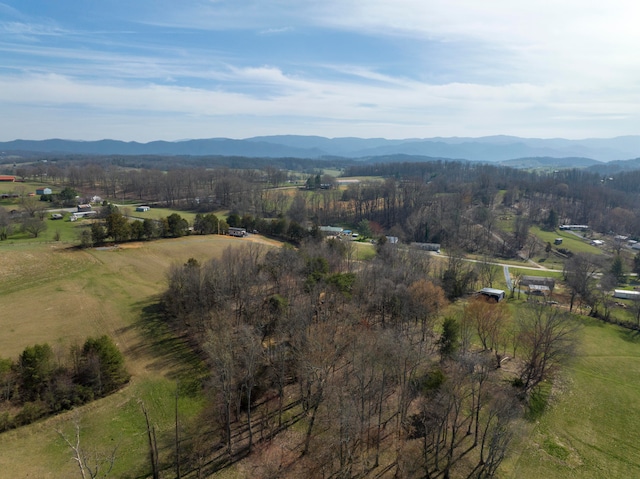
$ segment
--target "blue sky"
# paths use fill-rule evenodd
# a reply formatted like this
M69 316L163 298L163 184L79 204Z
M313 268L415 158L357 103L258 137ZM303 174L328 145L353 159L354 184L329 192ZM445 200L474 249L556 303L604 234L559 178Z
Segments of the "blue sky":
M58 138L91 140L106 138L141 141L220 137L239 138L276 134L405 138L497 135L579 138L640 134L640 27L640 3L623 0L590 3L583 0L392 0L145 0L89 2L85 0L0 0L0 140Z

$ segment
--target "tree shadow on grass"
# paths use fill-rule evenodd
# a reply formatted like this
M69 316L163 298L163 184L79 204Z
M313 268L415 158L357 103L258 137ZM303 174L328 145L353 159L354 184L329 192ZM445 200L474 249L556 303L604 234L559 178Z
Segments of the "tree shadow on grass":
M133 328L138 329L140 341L129 349L128 353L134 358L149 357L153 359L147 368L156 371L166 371L166 376L170 379L178 381L183 385L195 381L200 383L206 373L206 369L202 360L193 348L185 334L178 334L172 329L165 316L159 297L152 297L133 306L140 312L138 320L132 325L122 330Z
M627 342L635 343L636 344L640 344L640 331L636 330L620 330L619 333L620 338Z

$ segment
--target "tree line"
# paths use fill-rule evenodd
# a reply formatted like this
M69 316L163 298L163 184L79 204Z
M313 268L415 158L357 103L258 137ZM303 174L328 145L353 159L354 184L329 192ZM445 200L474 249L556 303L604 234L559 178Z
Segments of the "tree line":
M365 219L378 227L379 231L396 236L406 242L432 242L467 251L512 256L527 244L526 225L537 224L550 230L562 223L589 224L592 229L640 238L640 217L635 209L640 194L634 181L638 172L607 178L595 172L574 169L549 172L535 172L488 164L443 160L416 162L375 163L371 161L356 162L337 159L327 162L297 162L248 163L239 158L234 166L202 163L202 159L183 160L170 166L165 162L146 161L143 168L131 169L136 157L102 159L85 157L81 160L21 166L20 172L25 178L44 179L90 196L98 194L106 197L136 200L205 213L225 208L242 217L249 215L258 219L283 219L305 226L307 222L318 225L347 224L354 227ZM511 211L520 221L513 238L503 242L497 241L493 235L498 219L496 213L498 205ZM315 187L332 184L320 170L329 166L342 168L346 176L384 178L350 184L344 189ZM293 195L277 188L293 178L314 186Z
M123 355L108 336L104 336L88 338L83 345L72 345L65 355L63 351L54 350L49 344L45 343L26 347L16 360L0 358L0 431L28 424L40 418L66 410L112 393L129 381L129 375L125 368Z

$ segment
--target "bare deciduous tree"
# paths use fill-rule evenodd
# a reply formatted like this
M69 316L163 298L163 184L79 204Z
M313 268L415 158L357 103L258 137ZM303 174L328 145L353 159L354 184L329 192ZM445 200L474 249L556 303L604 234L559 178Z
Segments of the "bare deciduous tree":
M518 340L521 352L522 365L519 376L522 390L526 396L542 382L550 378L562 363L570 358L576 344L577 323L571 316L557 308L538 303L530 305L525 313L518 316Z
M107 478L110 473L115 463L118 444L113 449L106 453L100 453L96 450L89 452L81 443L81 431L80 418L76 413L73 417L74 435L70 438L60 428L56 431L66 444L73 452L72 458L77 464L81 479Z

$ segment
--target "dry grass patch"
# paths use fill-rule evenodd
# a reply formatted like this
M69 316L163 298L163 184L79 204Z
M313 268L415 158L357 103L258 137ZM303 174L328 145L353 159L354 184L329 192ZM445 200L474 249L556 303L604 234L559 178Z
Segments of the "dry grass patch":
M0 356L14 359L29 345L48 342L63 358L71 344L81 343L89 336L109 334L124 354L132 380L127 387L115 394L77 409L86 422L88 440L103 449L114 441L122 440L115 477L139 477L146 464L144 427L138 399L145 401L161 431L169 431L172 423L173 388L180 374L193 370L193 364L185 362L187 353L175 338L155 335L169 334L143 328L143 316L149 313L166 286L165 275L171 263L184 263L191 257L203 262L223 254L227 247L251 242L274 246L281 244L258 236L240 238L212 235L133 243L120 248L79 250L40 244L18 245L0 245L0 284ZM71 454L55 432L56 428L69 423L69 413L1 434L0 478L30 477L47 478L72 477L79 473L70 458ZM198 398L184 398L185 418L198 410ZM171 347L162 349L153 345L154 341Z

